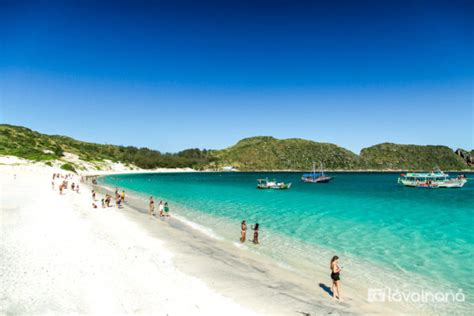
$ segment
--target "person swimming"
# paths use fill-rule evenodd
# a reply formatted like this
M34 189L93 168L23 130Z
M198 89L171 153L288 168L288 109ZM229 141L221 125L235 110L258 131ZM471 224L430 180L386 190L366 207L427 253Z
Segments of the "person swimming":
M255 244L259 244L258 238L259 232L259 223L256 223L255 225L251 227L254 231L254 235L252 243L253 242Z
M240 240L242 243L245 242L246 236L246 231L247 229L246 222L244 219L241 223L241 236Z
M333 256L330 263L331 274L331 278L333 282L331 288L332 293L333 291L333 298L337 298L336 297L340 300L342 300L340 293L340 273L341 269L338 264L338 261L339 257L337 256Z

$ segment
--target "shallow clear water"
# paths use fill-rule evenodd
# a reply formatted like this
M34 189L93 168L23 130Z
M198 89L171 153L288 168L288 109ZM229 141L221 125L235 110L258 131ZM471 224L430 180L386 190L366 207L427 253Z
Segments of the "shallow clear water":
M397 173L336 173L333 181L327 184L307 184L299 181L301 173L178 173L174 174L142 174L101 177L101 184L122 188L168 200L171 204L171 212L201 225L203 229L216 236L232 242L238 241L240 230L240 221L245 218L249 224L260 222L262 246L252 249L275 258L283 264L297 269L310 264L315 252L328 258L322 265L326 266L332 254L338 253L355 278L369 278L374 277L373 281L396 282L398 287L412 282L423 288L441 285L445 288L455 290L461 289L470 301L474 292L472 283L474 243L474 181L470 181L462 189L428 189L406 188L397 185ZM290 190L256 190L256 179L265 177L294 183Z

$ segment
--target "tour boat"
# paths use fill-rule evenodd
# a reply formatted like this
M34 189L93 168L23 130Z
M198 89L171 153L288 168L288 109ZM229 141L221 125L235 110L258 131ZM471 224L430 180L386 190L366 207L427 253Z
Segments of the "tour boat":
M411 173L401 174L401 177L398 178L398 183L402 184L409 187L426 188L459 188L463 187L467 180L463 174L455 178L451 177L451 179L448 174L438 170L439 171L433 171L430 173Z
M310 183L328 183L331 179L332 181L333 177L325 175L324 173L322 163L320 173L316 173L315 164L313 161L313 172L311 173L303 174L301 179L303 182Z
M287 184L283 182L276 182L275 180L271 181L268 180L268 178L264 179L258 179L257 182L258 182L257 187L259 189L288 189L290 188L292 183L289 183Z

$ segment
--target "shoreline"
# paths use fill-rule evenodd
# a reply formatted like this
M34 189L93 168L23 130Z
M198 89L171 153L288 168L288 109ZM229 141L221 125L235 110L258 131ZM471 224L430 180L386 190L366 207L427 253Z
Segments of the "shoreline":
M408 313L413 310L413 306L395 303L373 303L367 301L367 287L349 279L352 272L346 271L342 287L344 301L339 301L332 298L330 290L331 282L326 262L320 263L320 253L316 250L312 259L307 260L305 266L312 265L308 270L296 270L282 262L276 260L259 251L257 246L247 243L241 244L237 241L232 243L215 234L211 228L195 222L181 214L172 213L172 218L149 218L158 222L155 233L166 240L177 257L181 270L194 275L199 274L201 279L209 285L231 294L232 298L242 305L249 304L248 298L250 294L242 295L241 290L235 287L234 283L238 284L247 283L243 287L255 296L271 298L263 301L264 305L275 306L280 306L271 312L272 315L288 315L294 313L288 306L299 306L299 310L311 314L333 313L368 314L399 314ZM148 196L144 193L126 189L127 195L138 200L130 207L142 216L146 216L146 203ZM111 186L99 183L95 188L101 188L110 193L114 190ZM262 302L258 299L251 306L254 310ZM228 269L228 265L237 268L237 272ZM176 212L176 206L172 200L166 200L172 203ZM418 313L427 313L422 309L418 309ZM155 201L162 198L154 195ZM208 256L212 257L216 261L208 260ZM250 280L246 280L249 275L253 276ZM167 229L162 226L163 221ZM241 264L249 270L243 269Z
M157 238L126 216L126 210L92 208L90 191L87 185L80 183L80 193L68 191L63 195L59 194L57 187L53 190L51 184L52 169L35 166L22 167L0 167L1 206L2 236L0 247L1 284L0 291L0 314L30 315L35 314L121 314L220 315L224 313L234 315L257 315L252 310L237 304L227 296L216 291L194 276L184 273L178 269L174 261L175 255L168 248L165 241ZM61 170L53 170L62 174L70 174Z
M350 274L345 273L342 285L344 302L333 301L329 291L330 281L325 259L321 264L326 268L318 268L321 257L315 254L315 265L309 275L302 275L282 266L278 262L238 244L234 245L208 234L186 218L172 213L170 218L158 218L147 216L147 197L127 190L125 207L119 210L115 207L101 209L100 198L108 186L80 183L82 194L68 193L64 197L51 190L51 176L53 171L65 174L69 172L33 165L0 167L2 190L2 221L6 236L0 246L5 255L0 265L5 272L1 282L6 285L0 292L0 312L25 314L50 312L63 313L165 313L217 315L222 313L240 315L266 314L270 315L319 314L396 314L414 312L408 306L394 303L368 303L367 289L350 281ZM91 208L91 188L99 189L98 209ZM94 301L87 296L92 284L102 289ZM20 250L16 243L32 249L30 253ZM136 302L126 296L133 291ZM25 285L14 291L18 282ZM53 239L43 238L46 231ZM120 174L103 172L102 176ZM157 298L161 304L155 307ZM118 289L110 290L111 284ZM99 278L99 285L94 278Z
M181 168L158 168L154 169L126 168L119 164L120 169L114 169L114 166L110 166L110 170L94 170L90 169L86 170L76 170L76 174L87 176L105 176L110 175L133 174L166 173L190 173L194 172L203 173L308 173L313 171L311 170L297 170L293 169L277 170L235 170L231 171L221 170L213 170L209 169L203 170L197 170L189 167ZM48 168L52 171L56 168L45 164L45 161L33 161L27 160L13 156L4 156L0 155L0 166L9 166L14 167L25 166L23 167L34 166ZM412 172L429 172L432 170L415 169L417 170L405 169L325 169L325 172L338 173L389 173ZM474 173L474 169L464 169L460 170L443 170L444 172L457 173ZM67 172L69 171L57 169L61 172Z
M299 293L306 293L296 297L307 297L308 292L319 298L322 285L319 289L315 284L330 285L330 281L325 260L334 254L334 250L317 247L308 247L305 251L309 254L302 257L296 253L289 253L282 257L275 258L265 251L265 246L272 247L270 241L276 241L278 236L272 234L269 240L261 246L243 245L232 239L234 234L240 234L233 229L239 224L232 220L229 226L222 218L216 222L211 216L199 218L196 212L189 210L187 205L182 205L161 195L155 195L155 201L162 199L171 203L174 214L184 217L185 228L181 227L177 230L199 230L197 235L202 234L213 243L217 244L213 251L220 253L219 257L224 257L229 253L246 251L252 260L258 267L271 265L275 265L271 282L278 284L284 280L288 283L292 283L292 290L299 289ZM453 306L432 306L423 304L387 302L382 304L368 302L367 295L371 288L377 289L386 287L415 290L416 291L445 289L449 291L450 287L432 280L425 276L411 273L393 271L389 268L367 260L362 261L348 253L338 253L343 255L346 269L343 278L343 297L346 293L350 299L343 301L352 313L387 313L391 314L407 313L415 311L420 314L441 313L445 309ZM140 200L142 210L146 210L146 203L149 193L141 192L134 192L129 188L125 188L129 195L137 195ZM288 255L291 259L298 258L304 261L303 267L300 262L295 266L296 260L287 261ZM210 276L205 281L210 284L216 284L216 278ZM370 276L383 275L383 279L368 277L364 270L368 270ZM114 183L103 184L99 182L99 186L116 187ZM173 250L178 253L182 250L178 247ZM301 248L299 241L294 247ZM281 239L276 245L285 243ZM308 277L312 280L312 284L307 282ZM230 237L227 231L233 231ZM333 300L329 296L325 299ZM199 237L195 236L192 242ZM319 263L322 259L322 267ZM301 279L302 271L304 275Z
M119 171L110 171L96 172L92 171L82 172L78 172L79 175L83 175L89 177L100 177L114 175L148 174L159 173L300 173L311 172L311 170L306 171L302 170L270 170L248 171L219 171L201 170L197 170L189 168L183 168L188 170L184 170L180 168L175 169L171 168L167 169L161 168L162 169L150 170L141 170ZM329 169L324 172L335 173L369 173L371 174L382 173L384 174L391 173L408 172L405 170L329 170ZM445 173L459 173L474 174L474 170L446 170ZM425 170L413 170L412 172L430 172Z
M260 314L275 315L289 315L299 312L305 314L359 314L397 311L390 308L377 306L370 306L359 299L349 298L341 302L334 300L328 293L330 286L328 273L315 273L321 277L312 279L296 274L290 269L280 266L278 262L248 250L245 245L233 246L212 233L202 231L202 227L186 218L173 214L168 218L151 217L147 214L146 199L138 193L127 190L128 201L127 206L132 212L127 213L130 219L139 223L152 234L164 241L174 254L177 267L182 271L191 275L197 276L209 286L227 295L240 305L250 308ZM99 184L92 187L105 193L113 193L113 189L108 186ZM356 291L346 286L345 291L350 294ZM317 279L324 279L324 282L318 282Z

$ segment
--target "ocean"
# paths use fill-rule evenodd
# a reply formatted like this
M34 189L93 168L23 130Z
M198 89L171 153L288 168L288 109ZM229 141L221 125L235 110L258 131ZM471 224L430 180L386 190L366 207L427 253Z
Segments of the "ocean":
M111 187L118 187L145 199L152 194L156 202L163 200L169 202L172 215L209 236L269 258L285 268L303 275L307 274L316 266L323 267L329 272L329 260L334 255L339 255L342 268L342 280L349 280L365 289L387 288L393 291L421 291L439 293L462 293L466 301L450 304L435 302L414 302L424 308L431 307L460 312L472 309L474 257L474 184L471 179L462 189L420 189L403 187L397 184L398 173L334 173L335 179L327 184L302 183L300 179L301 173L172 173L116 175L99 178L99 183ZM260 226L260 245L256 246L247 241L243 246L239 241L240 233L240 222L245 219L250 226L258 222ZM256 190L256 179L266 178L293 183L290 190ZM247 238L252 239L252 232L249 228Z

